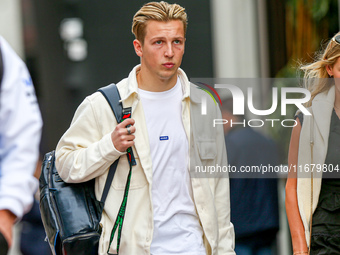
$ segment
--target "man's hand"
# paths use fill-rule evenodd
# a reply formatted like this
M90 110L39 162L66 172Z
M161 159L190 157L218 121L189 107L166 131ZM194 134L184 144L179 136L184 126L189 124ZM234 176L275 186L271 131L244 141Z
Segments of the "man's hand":
M11 211L7 210L0 210L0 231L3 235L7 241L9 247L11 247L13 238L12 233L13 226L15 222L16 218L16 217Z
M134 119L130 118L125 120L116 126L115 130L111 133L111 138L114 146L117 150L121 152L125 152L128 148L134 145L134 141L135 137L133 134L136 130L134 126L133 126L135 122ZM131 134L128 133L128 129L125 127L129 125L132 125L129 127Z

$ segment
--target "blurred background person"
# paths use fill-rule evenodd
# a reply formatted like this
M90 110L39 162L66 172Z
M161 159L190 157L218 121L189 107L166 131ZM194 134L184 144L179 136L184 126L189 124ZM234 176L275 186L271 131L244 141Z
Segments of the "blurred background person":
M234 225L235 231L235 252L239 255L272 255L277 254L276 247L276 239L279 227L278 186L276 176L260 176L257 174L251 175L251 173L230 173L230 189L231 211L231 219ZM234 123L243 123L244 116L232 114L233 99L228 99L223 101L222 117L229 122L224 124L225 138L227 150L228 162L231 166L235 166L238 172L242 166L275 166L279 165L278 151L275 143L271 140L247 125L239 124ZM231 119L234 124L231 126Z
M0 87L0 238L1 242L0 246L1 254L7 254L8 248L12 246L13 238L13 226L30 208L32 204L34 194L37 189L38 183L33 175L35 170L39 154L39 146L41 135L42 121L32 81L24 62L17 55L7 42L0 35L0 45L1 53L2 71Z

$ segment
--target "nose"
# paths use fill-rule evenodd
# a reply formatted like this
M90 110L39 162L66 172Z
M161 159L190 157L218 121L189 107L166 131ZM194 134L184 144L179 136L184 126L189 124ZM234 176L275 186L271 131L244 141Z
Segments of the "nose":
M173 46L170 42L168 45L167 43L167 47L165 51L165 56L169 58L172 58L174 55Z

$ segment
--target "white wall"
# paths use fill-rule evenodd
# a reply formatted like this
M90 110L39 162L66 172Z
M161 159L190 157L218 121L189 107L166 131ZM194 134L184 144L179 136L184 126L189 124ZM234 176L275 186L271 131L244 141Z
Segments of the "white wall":
M23 58L24 54L23 43L22 29L21 10L20 6L21 2L20 0L0 0L0 33L10 44L19 56Z
M260 77L260 56L258 34L259 29L257 20L257 1L251 0L211 0L211 4L213 55L214 74L216 78L256 78ZM245 95L247 94L247 87L253 87L255 105L258 107L258 102L262 102L261 97L262 89L260 84L254 80L250 80L246 87L240 87ZM226 90L218 92L222 99L230 97L232 95ZM251 118L252 114L246 109L246 116Z
M214 64L215 76L218 78L250 78L259 77L260 72L259 65L260 63L258 53L257 20L256 1L252 0L211 0L212 20L213 48Z

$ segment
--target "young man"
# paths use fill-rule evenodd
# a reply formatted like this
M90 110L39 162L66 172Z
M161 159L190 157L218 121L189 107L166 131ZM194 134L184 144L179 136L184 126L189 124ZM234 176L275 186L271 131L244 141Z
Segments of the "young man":
M187 18L184 8L176 4L151 2L143 6L134 16L132 30L136 37L133 43L136 52L142 63L133 69L128 77L117 84L124 107L132 107L132 117L117 125L111 110L102 95L98 92L86 98L76 112L71 125L58 144L56 155L56 165L61 177L68 182L81 182L96 178L96 196L100 198L110 165L131 146L138 165L133 166L130 188L120 243L119 254L173 254L184 255L233 254L234 233L230 219L228 178L216 179L190 178L189 169L189 155L191 163L203 164L207 161L217 164L227 164L222 128L218 132L212 129L212 123L204 133L190 125L192 111L200 110L199 96L200 90L191 86L184 72L179 68L184 52ZM111 244L110 237L112 228L117 216L123 196L129 169L128 157L122 156L120 160L111 188L107 198L102 219L103 230L99 247L99 254L106 254L108 248L111 255L117 252L117 232ZM194 89L198 94L195 101L189 93ZM211 115L218 118L216 108Z

